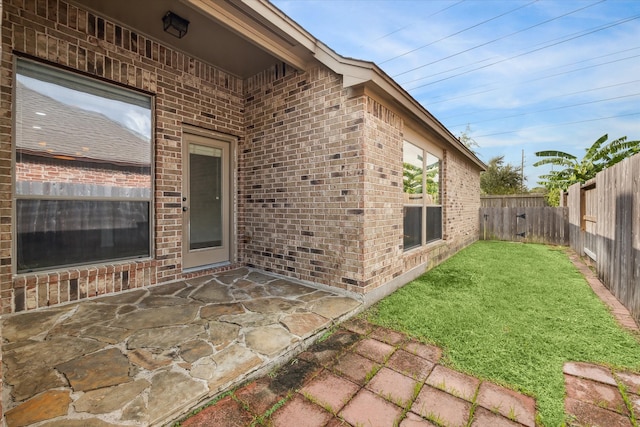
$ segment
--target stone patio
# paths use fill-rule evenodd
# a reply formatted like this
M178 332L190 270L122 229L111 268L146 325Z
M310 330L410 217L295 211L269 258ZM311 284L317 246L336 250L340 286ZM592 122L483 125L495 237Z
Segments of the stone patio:
M167 423L223 391L264 374L306 348L324 330L358 310L361 305L358 301L250 269L241 268L204 277L107 296L59 307L8 316L3 320L3 404L7 426L110 426L114 425L145 426Z

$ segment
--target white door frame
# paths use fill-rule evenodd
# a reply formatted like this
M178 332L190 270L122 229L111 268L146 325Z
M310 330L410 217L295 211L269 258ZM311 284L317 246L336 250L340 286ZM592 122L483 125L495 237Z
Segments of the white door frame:
M236 256L236 166L235 157L237 142L237 138L229 135L190 126L183 126L183 140L182 157L183 161L182 186L182 264L183 270L192 271L235 262ZM189 150L190 144L194 144L223 149L223 179L225 191L223 195L223 233L222 246L211 249L206 248L193 250L190 249L190 217L191 211L189 192Z

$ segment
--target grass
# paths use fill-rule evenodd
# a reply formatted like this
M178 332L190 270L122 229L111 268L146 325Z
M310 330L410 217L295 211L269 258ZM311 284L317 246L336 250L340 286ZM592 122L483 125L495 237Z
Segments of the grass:
M371 322L399 330L443 348L445 364L455 369L513 388L537 398L538 423L547 426L557 426L565 424L563 364L567 361L593 362L636 371L640 370L640 343L637 337L619 327L607 309L594 294L582 276L571 263L562 249L545 246L502 242L477 242L375 305L366 315Z

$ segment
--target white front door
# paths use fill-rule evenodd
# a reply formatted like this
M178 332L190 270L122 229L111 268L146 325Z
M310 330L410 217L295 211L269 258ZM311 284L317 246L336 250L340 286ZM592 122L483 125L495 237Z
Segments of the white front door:
M183 150L183 268L194 268L230 261L230 142L184 133Z

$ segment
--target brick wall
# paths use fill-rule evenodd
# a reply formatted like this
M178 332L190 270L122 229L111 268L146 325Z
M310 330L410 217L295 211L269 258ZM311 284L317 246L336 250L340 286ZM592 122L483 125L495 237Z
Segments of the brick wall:
M158 43L106 19L59 0L3 0L0 103L3 113L0 117L0 267L0 312L6 313L20 308L29 309L104 293L115 292L121 288L125 275L130 287L138 286L148 278L150 283L170 281L181 277L181 144L183 123L242 137L244 133L243 98L243 81L216 68ZM12 199L11 174L11 140L14 51L22 54L150 93L155 95L155 130L154 153L155 251L153 261L115 263L99 267L85 267L62 269L54 274L34 274L12 277L11 268Z
M444 185L443 204L446 215L443 219L445 225L446 239L457 245L478 239L479 234L480 182L480 171L460 154L452 150L445 151Z
M15 162L15 169L16 181L35 182L55 182L91 184L132 188L151 188L151 179L149 175L134 172L116 171L106 168L83 167L56 165L47 163L31 162Z
M369 292L387 283L411 269L423 264L429 269L437 265L464 247L477 240L479 231L478 212L480 204L479 170L460 154L452 150L443 150L441 178L443 215L443 240L407 252L403 252L403 216L402 151L405 122L390 108L372 98L367 98L368 104L366 120L365 180L366 186L364 241L365 251L365 274L362 280L362 291ZM424 137L428 142L442 147L435 137Z
M444 151L442 176L445 240L405 254L402 249L402 146L404 122L397 111L362 91L342 88L342 78L321 66L302 72L280 65L243 81L220 70L60 0L3 0L2 73L0 77L0 161L0 311L30 309L121 290L125 271L129 287L140 285L140 279L152 284L187 277L181 273L182 214L181 209L182 173L182 129L183 123L238 136L237 227L237 255L234 261L305 280L363 293L383 285L413 267L424 263L433 266L478 237L479 172L455 151ZM154 174L154 255L151 261L116 263L99 267L65 268L52 274L11 275L12 190L11 185L11 123L14 51L155 95Z
M247 138L239 147L239 244L242 261L250 265L305 280L345 288L359 284L363 275L363 259L362 232L364 217L363 188L363 118L365 105L363 96L350 98L348 91L342 88L342 79L321 66L306 72L296 72L287 69L276 80L273 73L257 75L247 82L246 105Z
M403 119L397 112L360 91L351 92L342 88L341 79L321 67L305 73L291 72L271 81L263 74L253 78L261 83L250 84L247 93L247 138L240 148L239 228L242 262L270 271L359 293L366 293L387 283L413 267L424 264L431 268L478 238L479 171L459 154L444 150L442 179L443 195L443 232L445 240L405 253L403 249L403 202L402 171Z
M373 98L367 97L367 104L365 136L366 145L365 156L365 216L364 220L365 273L361 280L361 292L373 289L387 282L399 274L402 268L403 248L403 154L402 156L404 122L398 114Z

